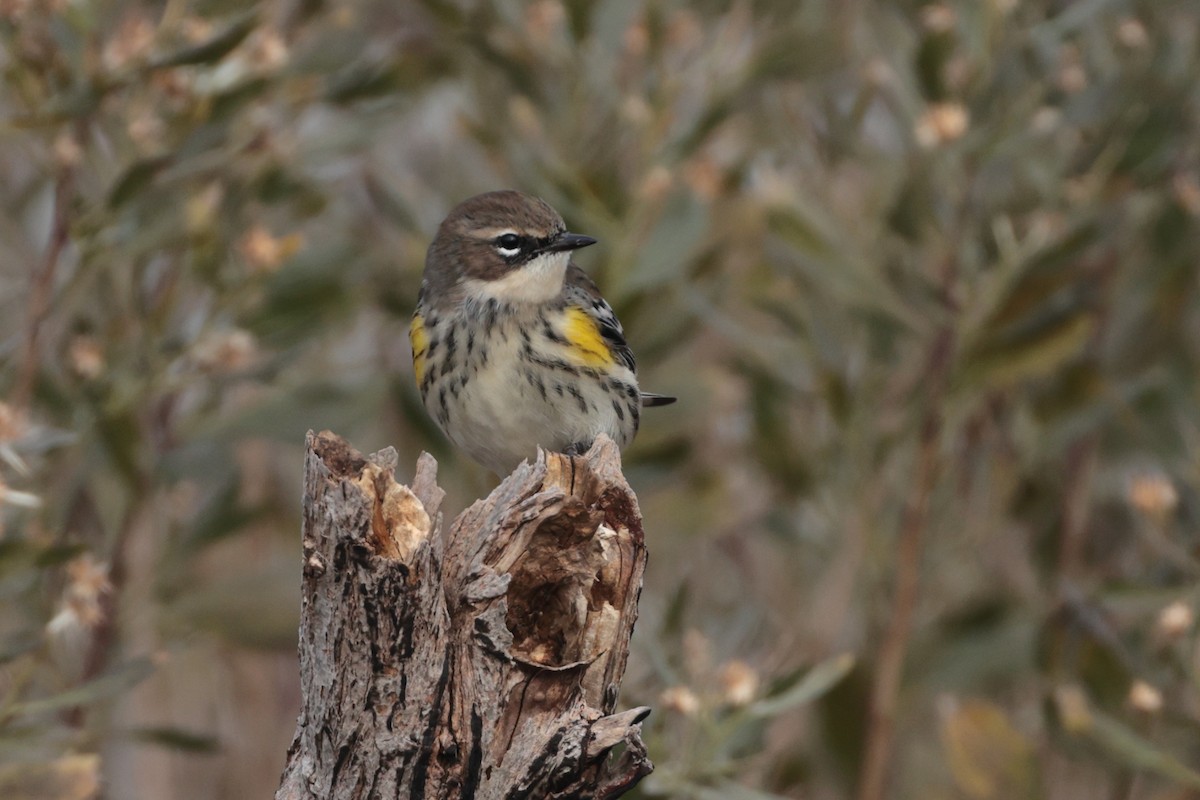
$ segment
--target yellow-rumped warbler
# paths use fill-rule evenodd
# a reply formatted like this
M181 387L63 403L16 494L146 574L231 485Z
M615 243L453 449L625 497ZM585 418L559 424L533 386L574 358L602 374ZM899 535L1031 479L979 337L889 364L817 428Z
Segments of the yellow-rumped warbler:
M571 251L596 243L594 238L567 232L562 217L541 199L514 191L496 191L472 197L454 208L440 226L427 254L421 290L410 330L416 380L425 406L446 436L478 462L502 475L536 453L537 446L557 452L582 452L600 432L607 434L623 449L632 440L638 428L640 407L670 404L675 398L642 393L638 389L635 360L613 311L589 277L569 259Z

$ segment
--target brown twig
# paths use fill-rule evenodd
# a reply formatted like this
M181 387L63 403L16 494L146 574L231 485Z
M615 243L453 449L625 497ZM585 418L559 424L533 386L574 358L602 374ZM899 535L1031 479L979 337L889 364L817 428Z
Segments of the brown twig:
M1059 581L1073 582L1081 573L1089 508L1089 498L1088 493L1096 459L1095 436L1088 436L1073 443L1068 450L1065 468L1066 484L1063 495L1061 535L1058 563Z
M75 173L70 166L62 168L56 182L52 225L48 242L43 259L32 274L26 328L12 400L15 409L27 409L31 400L38 362L38 340L42 324L48 315L58 263L69 240L69 206L74 195Z
M100 596L100 612L99 621L91 630L91 637L83 662L83 667L76 685L83 685L101 675L111 662L112 654L118 643L119 630L118 625L119 602L128 577L127 550L135 525L143 524L146 508L142 502L134 502L124 514L108 556L108 587ZM81 705L67 709L63 718L67 725L78 728L83 726L87 718L87 706Z
M885 792L893 751L896 709L905 658L911 633L915 608L919 597L921 560L930 499L940 467L939 444L942 425L941 403L953 348L952 332L948 327L941 330L935 338L924 372L923 385L928 386L927 408L921 423L918 459L913 487L903 513L896 557L896 581L891 615L879 654L870 697L867 736L858 792L858 800L881 800Z

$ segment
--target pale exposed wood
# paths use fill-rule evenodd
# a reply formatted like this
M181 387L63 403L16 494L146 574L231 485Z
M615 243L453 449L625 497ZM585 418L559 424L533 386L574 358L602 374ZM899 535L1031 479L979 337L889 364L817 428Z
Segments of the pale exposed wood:
M652 769L639 733L647 708L614 713L647 556L637 501L621 474L617 447L603 437L584 457L543 454L534 465L522 465L487 498L474 504L443 531L435 460L422 454L410 489L394 481L395 451L363 457L335 434L309 434L305 468L303 602L299 647L303 705L276 800L348 800L352 798L612 798L625 793Z

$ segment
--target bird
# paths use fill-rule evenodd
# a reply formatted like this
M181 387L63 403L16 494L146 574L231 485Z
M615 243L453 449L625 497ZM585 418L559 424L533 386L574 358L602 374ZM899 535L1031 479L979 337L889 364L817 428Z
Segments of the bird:
M639 426L641 408L668 405L678 398L639 391L636 360L614 311L590 277L572 259L573 252L597 243L596 238L568 231L561 215L542 199L513 189L475 195L455 206L442 221L428 249L417 303L409 331L415 379L424 406L445 436L471 458L497 474L506 475L541 449L581 455L602 432L623 449L633 440Z

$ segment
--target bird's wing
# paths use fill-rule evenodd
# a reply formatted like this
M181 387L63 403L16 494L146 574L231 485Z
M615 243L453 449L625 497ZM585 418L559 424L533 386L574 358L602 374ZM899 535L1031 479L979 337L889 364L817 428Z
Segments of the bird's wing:
M580 267L572 263L568 269L565 280L565 291L568 308L590 324L590 330L580 332L579 341L571 340L575 346L587 348L587 339L596 339L594 346L603 348L613 361L621 364L636 373L636 359L624 336L622 327L611 307L601 294L595 284Z

